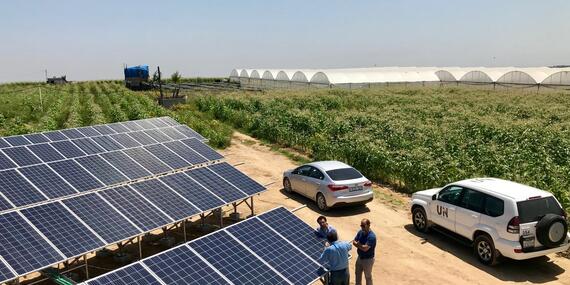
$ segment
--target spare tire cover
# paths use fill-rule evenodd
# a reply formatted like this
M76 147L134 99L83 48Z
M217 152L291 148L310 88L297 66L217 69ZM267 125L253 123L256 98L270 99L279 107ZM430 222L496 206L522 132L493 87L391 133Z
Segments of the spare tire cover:
M559 215L551 214L547 214L539 221L536 227L536 232L537 240L543 245L547 247L556 247L563 243L566 238L568 230L568 225L564 217Z

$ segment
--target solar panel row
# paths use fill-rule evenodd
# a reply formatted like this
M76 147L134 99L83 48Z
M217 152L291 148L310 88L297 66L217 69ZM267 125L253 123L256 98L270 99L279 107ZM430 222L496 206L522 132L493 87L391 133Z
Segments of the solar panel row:
M323 243L313 233L312 228L283 207L280 207L190 242L86 282L90 285L117 284L127 285L136 284L310 284L320 277L318 272L324 268L310 254L313 248L323 249ZM292 232L304 240L302 244L287 239L285 235ZM283 226L276 227L270 224L276 220L283 222L294 230L283 231ZM309 246L308 252L305 246Z
M23 275L53 264L141 234L248 197L255 191L261 192L266 189L225 162L173 174L153 178L125 185L45 203L0 215L0 254L17 274ZM97 182L72 171L66 171L70 176L63 179L56 175L46 174L49 169L44 165L33 166L34 176L50 187L50 195L61 193L78 193L73 189L86 189L86 184ZM11 200L17 197L20 204L43 199L42 194L33 187L25 188L26 195L6 196ZM13 181L14 177L0 177L0 184L27 185L24 181ZM106 173L105 179L113 181L127 177L116 177L109 173L110 169L101 168L101 173ZM16 170L0 171L1 176ZM78 163L71 160L56 163ZM16 188L2 185L1 188L12 189ZM206 181L203 185L194 178ZM40 177L48 177L45 181ZM65 181L71 181L69 186ZM91 164L98 165L98 161Z

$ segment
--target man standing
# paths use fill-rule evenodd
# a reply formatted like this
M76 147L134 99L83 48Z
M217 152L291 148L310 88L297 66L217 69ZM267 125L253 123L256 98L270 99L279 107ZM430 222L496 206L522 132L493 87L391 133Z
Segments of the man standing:
M362 273L364 272L365 277L366 281L366 285L373 285L372 276L372 269L374 262L374 255L376 244L376 237L375 233L370 230L370 221L367 219L362 219L360 226L361 230L357 234L352 244L357 248L358 257L356 261L355 270L355 285L362 285Z
M348 253L352 247L349 242L338 241L338 236L336 231L332 231L327 234L328 245L323 252L319 260L330 272L329 280L328 284L333 285L349 285L348 255Z
M315 231L316 236L323 239L327 238L328 233L331 232L336 232L336 229L328 224L327 219L326 217L321 215L317 219L318 226Z

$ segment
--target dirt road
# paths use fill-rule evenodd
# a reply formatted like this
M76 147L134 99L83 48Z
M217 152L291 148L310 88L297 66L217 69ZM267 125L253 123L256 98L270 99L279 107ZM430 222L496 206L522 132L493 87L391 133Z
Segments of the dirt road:
M393 193L388 189L376 186L379 197L365 207L351 208L329 211L325 215L329 217L329 223L337 228L341 240L352 240L359 227L360 220L365 217L372 221L372 228L378 236L374 273L375 284L491 284L517 283L530 284L536 283L561 284L570 285L570 260L554 255L527 261L516 261L508 260L495 267L487 267L479 264L470 249L436 233L423 235L416 232L410 222L410 216L405 206L400 203L405 202L406 197ZM273 152L250 137L236 133L230 147L223 152L231 164L242 163L238 168L262 184L276 182L255 200L257 214L281 205L292 209L307 203L309 207L296 211L297 216L309 223L316 226L315 220L320 214L312 202L298 195L286 195L282 190L281 182L282 172L286 169L295 167L294 163L285 156ZM350 261L351 273L351 285L354 281L354 258ZM382 202L382 197L388 197L396 202ZM356 255L355 248L351 254Z

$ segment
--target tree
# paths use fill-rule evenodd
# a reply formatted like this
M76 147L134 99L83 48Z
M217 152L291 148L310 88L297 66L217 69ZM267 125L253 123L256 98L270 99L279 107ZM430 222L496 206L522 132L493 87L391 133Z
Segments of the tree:
M176 84L178 84L180 82L181 78L181 76L179 72L177 71L175 72L171 75L171 81Z

